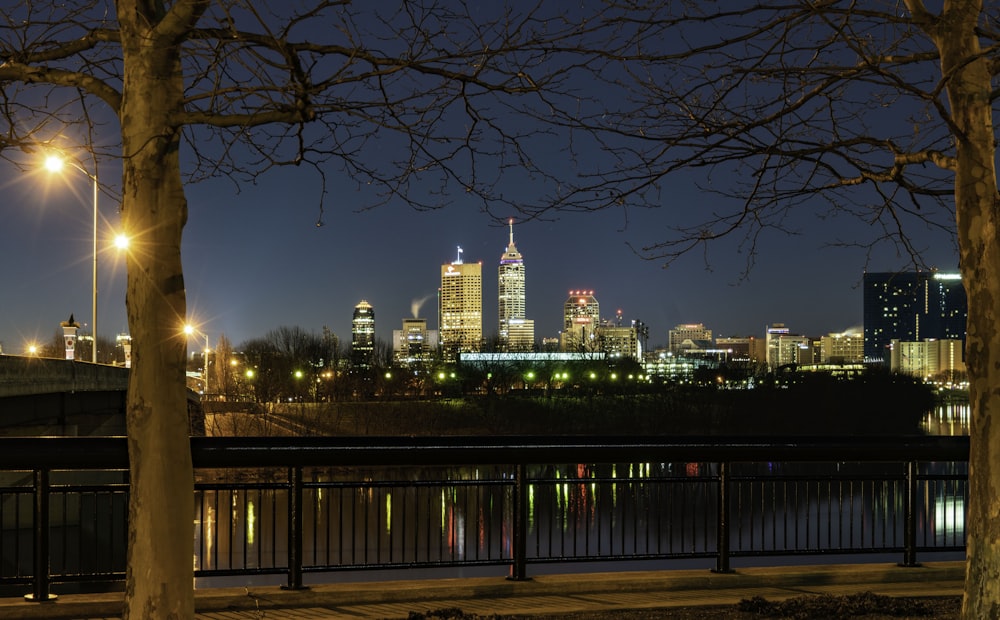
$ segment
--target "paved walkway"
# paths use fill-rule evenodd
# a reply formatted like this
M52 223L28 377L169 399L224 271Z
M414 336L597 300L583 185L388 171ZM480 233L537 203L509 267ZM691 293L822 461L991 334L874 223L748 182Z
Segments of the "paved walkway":
M571 612L734 604L756 595L775 601L805 594L846 594L869 591L882 595L905 596L961 595L964 576L964 562L937 562L907 569L891 564L866 564L757 568L741 569L731 574L716 574L706 570L675 570L538 576L520 583L499 578L442 579L319 585L300 591L288 591L275 587L252 587L248 589L208 589L196 591L197 620L316 620L405 619L411 613L453 608L476 614L520 614L533 617ZM17 599L0 599L0 619L92 620L120 618L122 594L61 595L56 602L40 604Z

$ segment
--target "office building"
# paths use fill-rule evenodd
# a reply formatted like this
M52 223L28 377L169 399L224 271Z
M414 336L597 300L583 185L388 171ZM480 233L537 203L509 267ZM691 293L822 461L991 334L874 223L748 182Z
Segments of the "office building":
M727 359L755 362L762 362L766 360L766 352L765 341L757 337L751 336L746 337L717 337L715 340L715 349L727 351Z
M393 330L393 355L396 362L404 366L413 366L431 360L435 342L437 341L438 333L434 330L428 330L426 318L405 318L402 322L402 330Z
M516 318L510 318L507 324L507 331L506 338L501 340L501 345L504 350L515 352L516 351L525 352L534 350L534 322L532 319Z
M367 370L372 367L375 347L375 319L373 307L365 300L361 300L355 307L353 315L352 325L351 362L353 368L359 370Z
M599 349L611 359L624 358L630 358L636 360L643 360L643 350L640 338L643 323L635 321L632 325L628 326L613 324L607 324L599 326L597 332L597 339L600 344Z
M458 353L480 351L483 337L482 316L482 263L464 263L462 259L462 250L459 246L456 261L441 265L441 284L439 296L439 335L444 359L454 360Z
M498 332L501 350L510 351L531 351L534 346L534 321L526 319L525 267L523 258L515 246L513 236L513 219L509 223L509 244L501 257L498 272L498 313L499 325Z
M597 350L596 332L600 322L599 304L591 291L578 290L569 292L569 296L564 304L564 311L563 332L561 333L560 348L564 351L592 351Z
M841 333L834 333L821 337L819 344L819 354L818 359L819 363L827 364L864 362L864 340L863 333L855 330L847 330Z
M791 334L789 329L782 323L776 323L766 329L766 361L770 369L790 365L812 364L814 360L812 347L810 339L804 336Z
M948 384L957 383L964 379L966 368L963 358L963 343L959 340L940 340L930 339L919 342L909 342L893 339L890 344L890 370L909 374L925 380Z
M866 362L888 363L890 356L889 348L892 340L918 342L928 339L965 341L967 310L967 301L960 274L929 271L898 273L865 273L863 280L864 357Z
M712 330L705 328L704 324L681 324L668 331L668 350L673 353L677 353L686 350L701 350L713 348L713 339Z

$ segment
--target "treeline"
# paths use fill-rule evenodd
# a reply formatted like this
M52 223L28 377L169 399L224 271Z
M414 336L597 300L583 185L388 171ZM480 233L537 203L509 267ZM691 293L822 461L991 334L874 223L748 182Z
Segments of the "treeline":
M935 405L934 393L921 382L905 376L873 371L848 379L815 373L803 374L794 382L760 385L750 390L723 390L688 384L663 385L656 393L560 393L543 397L514 392L502 397L484 395L455 399L352 403L297 404L269 407L269 413L292 417L313 435L546 435L641 435L645 436L736 435L895 435L920 433L922 417Z

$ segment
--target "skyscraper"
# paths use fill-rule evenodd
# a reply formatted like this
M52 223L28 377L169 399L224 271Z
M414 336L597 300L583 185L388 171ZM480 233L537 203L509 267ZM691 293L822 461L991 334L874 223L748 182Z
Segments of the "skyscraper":
M361 370L371 369L373 363L375 332L375 320L373 307L365 300L361 300L354 309L352 324L352 334L351 357L352 367Z
M907 342L918 342L929 339L950 339L965 342L966 333L967 301L965 291L959 273L928 272L882 273L865 273L863 278L864 298L863 304L864 336L864 353L866 361L888 363L890 358L889 349L892 339Z
M480 351L482 341L482 263L463 263L462 258L462 250L459 246L456 261L441 265L441 285L439 299L439 336L441 340L442 352L446 359L454 359L459 352Z
M513 238L513 220L509 221L509 244L501 257L498 272L498 309L499 327L498 332L501 348L510 351L527 351L533 349L534 339L534 326L532 321L526 319L525 286L525 268L523 258L516 248Z
M596 330L600 322L599 304L591 291L570 291L569 296L564 305L564 321L560 347L565 351L584 351L595 350L596 344Z

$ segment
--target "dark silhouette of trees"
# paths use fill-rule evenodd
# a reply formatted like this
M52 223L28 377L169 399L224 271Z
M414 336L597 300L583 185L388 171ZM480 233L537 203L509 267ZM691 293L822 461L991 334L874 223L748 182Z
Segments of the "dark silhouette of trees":
M719 238L735 236L750 268L765 239L799 233L792 215L811 209L822 219L845 216L864 222L853 237L826 241L866 249L886 241L917 268L925 268L916 231L937 231L940 242L956 244L968 300L967 356L971 408L970 503L968 507L968 567L963 616L970 619L994 616L1000 602L1000 467L996 466L1000 437L1000 215L995 164L997 140L993 116L999 35L997 7L974 1L927 4L922 0L871 3L825 2L758 3L734 5L680 2L643 4L615 23L629 28L636 45L630 54L607 54L607 63L587 66L578 73L598 83L612 101L586 98L575 108L553 107L554 122L583 138L573 144L582 164L593 161L579 181L561 184L539 210L569 203L586 210L663 204L669 176L681 171L717 197L708 209L679 214L677 226L659 242L639 249L649 258L668 263L693 250L702 251ZM581 156L596 143L616 158L614 167Z
M341 355L338 339L327 328L318 336L299 327L283 326L270 331L262 338L250 340L240 346L241 357L247 368L253 370L252 377L247 382L257 403L294 401L298 402L328 400L333 393L337 380L335 375Z
M184 384L186 342L179 325L187 314L180 241L187 216L184 183L225 175L239 185L272 168L294 164L314 173L324 186L329 175L353 179L369 206L399 199L421 209L437 208L456 193L490 213L511 208L539 218L554 210L628 209L668 203L667 178L680 170L718 195L710 211L685 210L661 242L639 249L648 257L666 262L726 235L739 234L750 267L767 233L792 234L791 210L822 204L820 216L858 216L871 236L832 240L847 246L887 241L920 264L912 227L956 232L969 305L968 340L972 441L965 618L989 617L1000 603L1000 467L995 466L1000 423L1000 248L993 117L998 11L974 1L944 3L931 9L922 1L854 3L801 0L733 6L685 1L601 4L567 11L555 2L525 6L419 0L392 7L316 0L305 5L244 3L227 0L115 0L70 0L58 3L9 3L0 10L0 145L4 156L25 166L23 153L73 137L95 161L116 157L122 163L121 214L132 243L128 255L127 302L133 361L129 391L130 539L125 618L191 618L193 609L189 516L193 509ZM501 189L527 182L546 188L535 205ZM317 196L320 224L325 206Z

